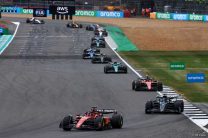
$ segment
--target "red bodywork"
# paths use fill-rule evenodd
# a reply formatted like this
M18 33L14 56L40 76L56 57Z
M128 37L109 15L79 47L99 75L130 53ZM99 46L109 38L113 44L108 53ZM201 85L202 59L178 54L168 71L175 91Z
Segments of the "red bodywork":
M82 124L83 125L85 121L90 120L94 120L98 117L101 117L102 116L104 120L105 126L109 126L110 124L110 117L103 117L103 114L99 112L93 111L95 112L86 112L84 115L80 116L82 115L77 115L76 117L75 124L75 128L79 129L83 128ZM93 129L93 126L89 126L91 125L85 127L87 128L91 128L92 127Z
M147 86L148 90L151 90L152 89L152 85L153 81L151 80L142 80L142 83L145 83Z

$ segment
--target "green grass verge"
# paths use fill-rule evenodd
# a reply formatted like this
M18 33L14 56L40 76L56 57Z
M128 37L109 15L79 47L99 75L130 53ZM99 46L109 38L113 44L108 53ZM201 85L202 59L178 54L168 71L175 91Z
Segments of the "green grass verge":
M143 51L138 51L136 52L120 52L121 56L125 58L128 62L136 68L136 69L141 70L147 74L163 82L164 84L169 86L175 89L177 92L182 94L191 101L194 102L203 102L208 103L208 83L206 79L206 83L187 83L186 80L186 74L189 73L205 73L206 77L207 76L208 72L208 51L198 52L175 52ZM170 62L183 62L187 65L185 70L170 70Z

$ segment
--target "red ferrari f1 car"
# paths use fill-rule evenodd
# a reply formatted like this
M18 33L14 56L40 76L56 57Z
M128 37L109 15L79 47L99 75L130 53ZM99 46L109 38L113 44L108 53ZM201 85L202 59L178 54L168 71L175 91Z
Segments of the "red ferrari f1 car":
M146 78L138 78L138 79L133 81L132 84L132 90L139 91L163 91L163 86L162 82L157 81L152 79L147 76Z
M64 118L60 123L59 128L61 128L65 131L69 131L73 128L83 130L83 129L100 130L100 131L102 130L114 128L122 128L123 124L123 118L121 114L118 114L116 110L112 109L100 109L100 110L95 107L92 107L91 111L87 112L82 115L77 115L74 119L71 115L64 117ZM106 115L108 114L112 114L112 116Z

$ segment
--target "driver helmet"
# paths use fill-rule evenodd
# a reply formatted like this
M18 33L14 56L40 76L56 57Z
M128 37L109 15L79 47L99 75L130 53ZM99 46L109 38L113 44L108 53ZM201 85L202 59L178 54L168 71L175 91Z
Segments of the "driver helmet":
M97 107L92 107L91 110L91 112L96 112L97 111Z

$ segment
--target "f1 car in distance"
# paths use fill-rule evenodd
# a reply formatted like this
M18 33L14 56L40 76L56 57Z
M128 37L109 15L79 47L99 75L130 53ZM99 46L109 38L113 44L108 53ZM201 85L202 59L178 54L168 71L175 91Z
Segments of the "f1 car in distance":
M109 65L104 66L104 73L127 73L127 66L125 65L123 65L119 62L114 62L112 63L112 62L108 64Z
M93 51L98 54L100 54L100 49L94 48L88 48L84 49L83 53L87 53L91 51Z
M183 100L179 100L177 96L168 97L167 95L161 95L163 96L158 96L157 95L156 100L151 100L146 102L145 109L145 113L148 114L156 112L161 113L176 113L180 114L181 113L184 111L184 104Z
M71 22L69 22L66 26L70 28L82 28L84 26L81 24L76 23L74 22L69 23Z
M112 61L111 57L110 57L106 55L101 53L99 56L96 56L92 58L91 62L94 63L99 63L103 64L107 63L112 62Z
M102 36L107 37L108 36L108 32L106 31L107 30L101 27L97 29L94 31L94 34L98 36Z
M99 56L100 54L100 50L93 48L87 48L89 49L85 49L83 52L82 58L85 59L91 59L95 56Z
M93 40L91 44L91 47L94 48L94 47L99 48L105 48L106 47L105 42L106 41L100 40Z
M146 78L138 78L138 79L133 81L132 84L132 90L139 91L163 91L163 86L162 82L157 81L152 79L147 76Z
M44 20L40 20L36 18L32 17L33 18L28 18L26 19L26 23L35 24L44 24L46 22Z
M100 27L98 24L91 24L86 26L86 30L90 31L94 31Z
M93 42L95 40L101 40L105 42L105 38L102 36L95 36L91 38L91 42Z
M107 129L118 129L122 128L123 124L123 118L121 114L117 113L118 112L114 109L102 109L100 110L95 107L93 107L92 106L91 111L87 112L82 115L76 115L76 117L74 117L71 115L64 117L62 121L60 122L59 127L60 128L61 128L65 131L70 131L71 129L86 130L94 130L101 131ZM111 116L107 114L112 114Z

